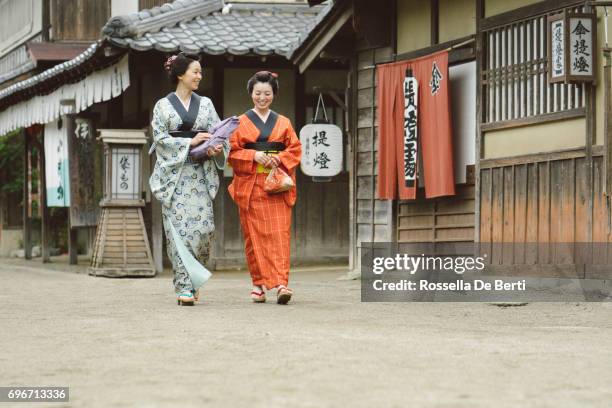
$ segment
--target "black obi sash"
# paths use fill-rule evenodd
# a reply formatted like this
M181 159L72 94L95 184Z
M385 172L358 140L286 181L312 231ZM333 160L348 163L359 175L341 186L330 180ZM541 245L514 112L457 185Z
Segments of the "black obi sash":
M193 138L197 133L206 131L204 130L194 130L193 127L197 118L201 101L201 97L195 93L192 93L188 112L182 103L174 92L170 92L166 97L169 101L181 119L182 123L178 130L170 131L169 134L174 137L178 137Z
M277 152L285 150L285 146L284 143L278 142L268 142L268 139L278 120L278 114L271 110L265 124L261 119L253 110L248 110L245 114L257 128L260 133L255 143L246 143L244 147L248 149L253 149L258 151Z

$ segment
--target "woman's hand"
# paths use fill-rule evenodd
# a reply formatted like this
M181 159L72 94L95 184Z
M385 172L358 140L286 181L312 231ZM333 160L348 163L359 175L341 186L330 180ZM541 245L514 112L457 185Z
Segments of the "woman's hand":
M206 132L198 132L192 139L189 146L193 147L197 146L211 138L210 134Z
M219 145L214 146L207 149L207 154L209 157L213 157L218 155L219 154L220 154L223 149L223 147L220 143Z
M256 153L255 151L254 159L257 163L261 164L266 167L269 167L269 164L271 160L270 156L261 151L257 151Z
M270 158L270 162L268 166L267 167L271 168L275 168L280 166L281 162L279 157L275 156L269 156Z

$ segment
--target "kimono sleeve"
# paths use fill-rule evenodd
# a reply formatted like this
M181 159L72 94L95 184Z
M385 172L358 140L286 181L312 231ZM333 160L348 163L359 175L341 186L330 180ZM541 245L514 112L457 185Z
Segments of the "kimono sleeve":
M249 175L255 173L256 169L256 163L254 160L255 150L251 149L246 149L242 146L241 137L241 125L234 132L230 138L230 150L228 159L230 164L237 175Z
M230 149L229 141L225 140L222 142L223 149L218 155L213 157L215 165L218 169L223 170L227 162ZM209 130L221 121L212 102L209 98L208 100L210 116L208 131Z
M286 149L278 154L282 164L286 169L292 172L295 168L300 162L301 158L301 143L294 130L289 120L288 123L286 131L285 141Z

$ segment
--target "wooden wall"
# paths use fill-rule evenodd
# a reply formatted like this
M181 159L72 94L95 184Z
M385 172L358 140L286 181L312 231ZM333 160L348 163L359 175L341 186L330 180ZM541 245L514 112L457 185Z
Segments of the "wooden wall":
M418 189L416 200L404 201L399 202L397 230L397 240L401 243L436 242L474 242L475 202L474 185L465 184L457 186L457 196L432 199L425 199L423 188Z
M353 128L353 172L355 217L354 221L355 251L354 255L359 260L359 249L362 242L389 242L394 240L394 223L393 212L394 202L390 200L376 200L375 195L377 183L377 169L378 127L376 109L376 80L374 64L392 61L392 47L373 49L363 49L358 51L353 72L356 73L353 96L354 115Z
M51 0L51 19L52 32L51 39L58 41L81 41L85 40L92 41L99 39L101 29L106 23L110 17L111 13L111 7L110 0L98 0L94 1L86 0Z
M608 214L602 188L602 157L598 154L593 161L593 209L589 208L590 187L587 183L587 163L583 149L561 153L502 160L485 160L481 161L480 216L480 240L483 251L490 253L489 262L493 265L540 265L536 268L525 268L513 272L530 273L536 269L540 271L542 265L580 265L587 264L604 265L612 262L611 239ZM563 269L556 268L556 273L562 273Z

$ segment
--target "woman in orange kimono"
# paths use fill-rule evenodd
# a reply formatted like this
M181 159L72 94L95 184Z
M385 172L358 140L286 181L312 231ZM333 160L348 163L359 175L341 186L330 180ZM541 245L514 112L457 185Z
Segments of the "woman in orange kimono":
M251 295L253 301L258 303L266 301L264 289L277 289L277 304L287 304L294 292L287 287L290 263L290 246L291 210L296 200L296 187L281 193L270 194L264 191L264 181L272 168L278 167L286 172L295 181L295 169L300 162L301 154L301 145L289 119L269 109L278 89L278 75L267 71L260 71L248 80L247 88L255 107L240 116L240 125L230 139L230 152L228 158L234 172L234 177L228 191L239 208L239 214L245 245L246 257L253 284Z

